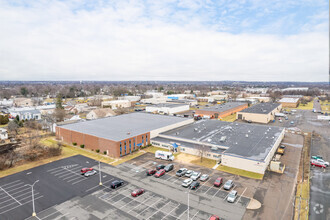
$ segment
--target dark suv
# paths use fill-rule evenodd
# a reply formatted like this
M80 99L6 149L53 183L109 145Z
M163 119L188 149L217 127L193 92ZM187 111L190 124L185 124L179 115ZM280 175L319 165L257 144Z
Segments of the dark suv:
M165 167L165 165L161 164L156 166L156 170L164 169Z
M172 170L173 170L174 166L173 164L169 164L164 168L166 172L168 172Z
M121 180L116 180L112 182L111 187L112 188L114 189L118 187L123 185L124 182Z

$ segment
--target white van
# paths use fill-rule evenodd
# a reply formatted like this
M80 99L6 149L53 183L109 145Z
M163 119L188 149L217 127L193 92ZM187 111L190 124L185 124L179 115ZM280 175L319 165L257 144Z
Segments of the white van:
M174 157L172 153L171 152L161 151L156 151L155 154L155 158L160 159L173 161L174 159Z

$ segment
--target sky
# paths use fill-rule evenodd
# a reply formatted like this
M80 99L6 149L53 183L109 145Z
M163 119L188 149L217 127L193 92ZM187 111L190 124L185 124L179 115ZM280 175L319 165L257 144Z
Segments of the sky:
M108 0L32 0L0 0L0 80L125 80L150 80L215 81L227 80L240 81L329 81L329 0L180 0Z

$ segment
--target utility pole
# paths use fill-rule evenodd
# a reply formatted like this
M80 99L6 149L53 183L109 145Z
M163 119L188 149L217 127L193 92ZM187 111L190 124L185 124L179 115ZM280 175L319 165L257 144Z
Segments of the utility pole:
M32 192L32 201L33 209L32 216L36 216L35 208L34 197L34 185L38 182L40 181L38 180L36 180L32 185L28 184L25 184L25 186L31 186Z

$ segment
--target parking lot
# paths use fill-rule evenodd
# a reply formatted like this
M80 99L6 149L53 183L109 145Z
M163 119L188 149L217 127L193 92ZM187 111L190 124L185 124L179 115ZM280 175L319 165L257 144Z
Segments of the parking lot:
M34 186L35 207L37 213L77 196L83 196L96 191L99 190L99 174L88 177L79 174L82 167L97 166L98 162L88 158L78 155L76 156L61 160L41 166L6 177L0 179L0 220L24 219L32 215L32 190L31 186L36 180L40 180ZM113 181L116 177L101 172L103 182L106 183Z
M204 182L198 180L200 184L199 188L191 192L197 195L201 195L221 198L225 200L229 192L229 191L223 189L223 185L227 180L234 180L234 187L230 190L236 190L239 194L238 198L235 203L239 203L245 208L249 201L250 201L249 196L252 196L254 194L253 190L253 186L260 181L226 173L219 171L203 167L179 163L174 161L173 162L155 159L154 155L150 153L141 156L129 162L132 164L125 163L121 165L120 169L130 172L135 173L136 176L145 177L145 171L149 169L155 169L156 165L161 164L166 165L170 163L174 164L174 170L168 172L163 176L160 179L164 180L164 184L171 186L184 188L180 186L187 177L178 177L175 175L177 170L181 168L185 168L196 171L201 172L201 174L208 174L209 176L208 180ZM219 177L223 177L223 183L220 187L214 187L214 181Z

